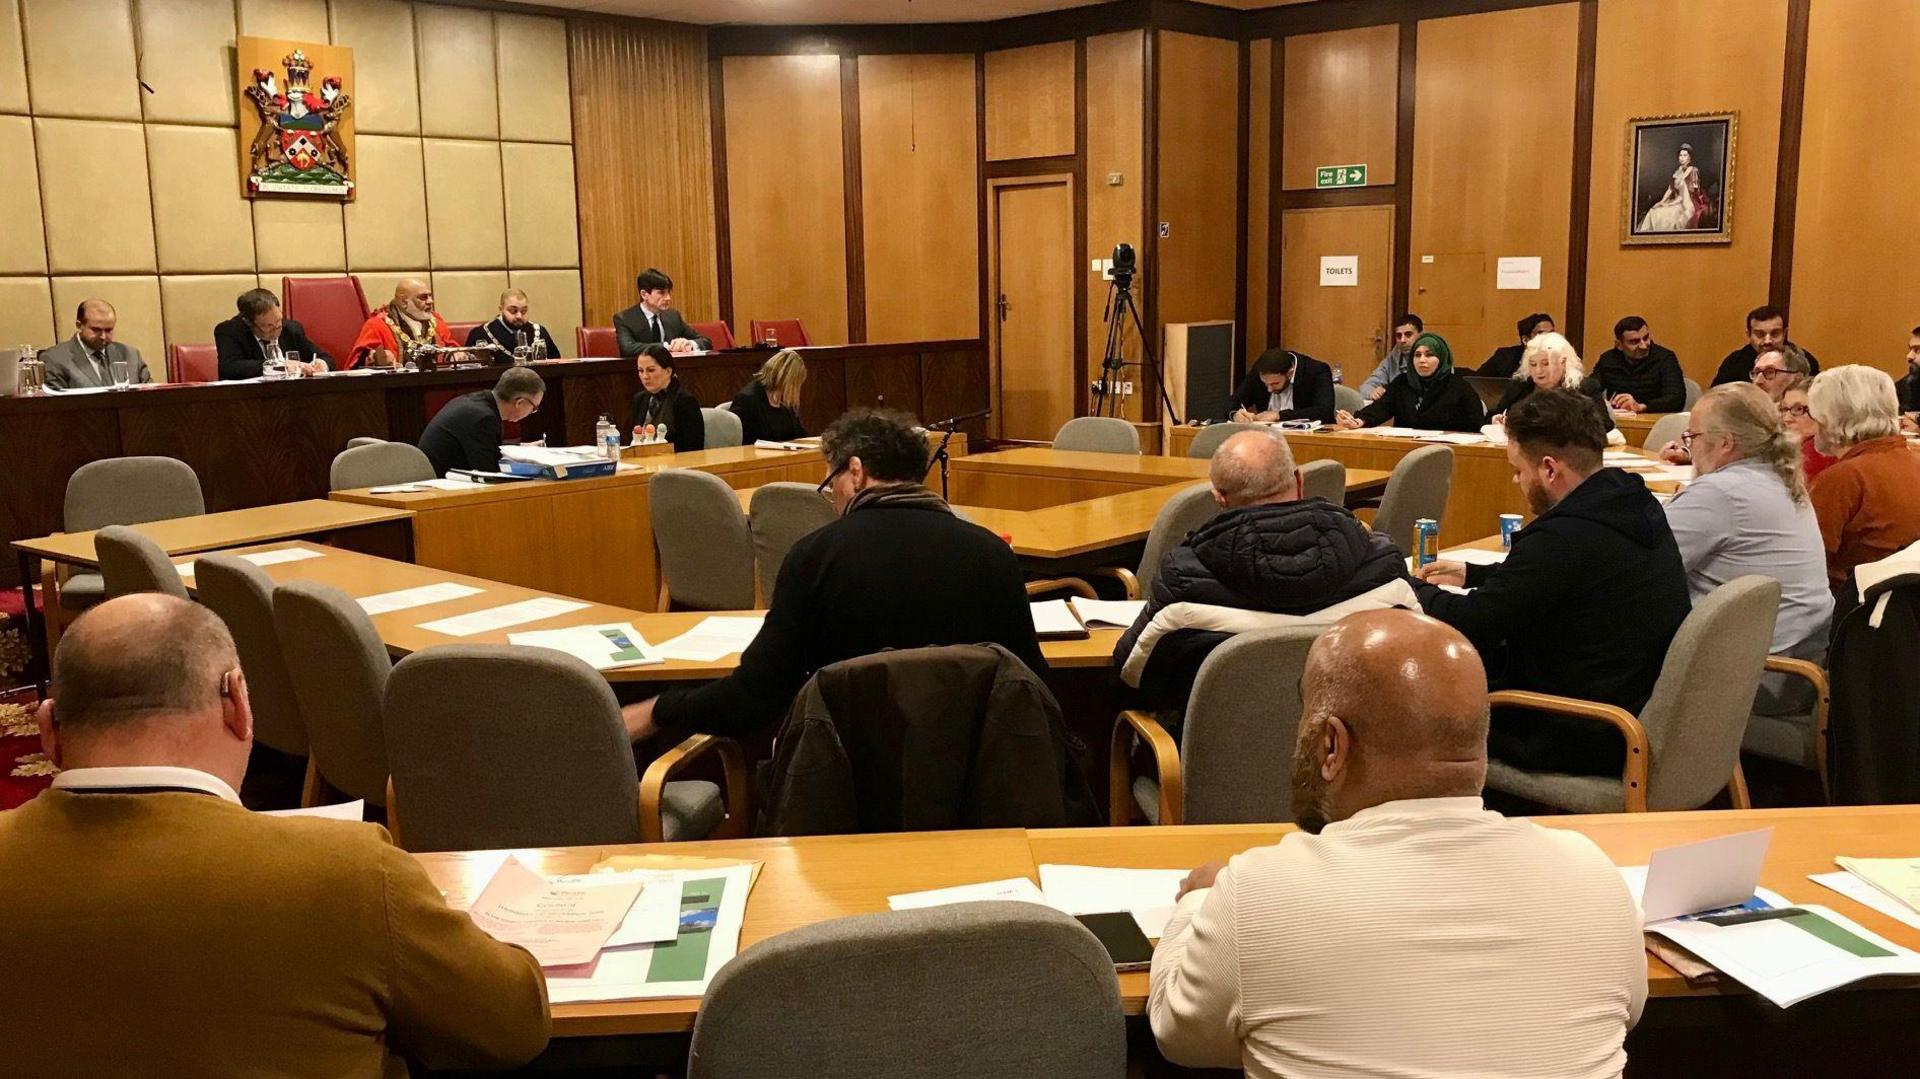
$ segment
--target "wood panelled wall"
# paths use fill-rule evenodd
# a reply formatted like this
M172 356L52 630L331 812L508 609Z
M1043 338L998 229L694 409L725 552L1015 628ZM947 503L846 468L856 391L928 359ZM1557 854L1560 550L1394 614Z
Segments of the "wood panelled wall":
M1231 40L1164 31L1158 33L1156 222L1166 225L1167 235L1156 240L1154 286L1155 308L1159 324L1235 319L1239 269L1236 256L1241 200L1237 164L1239 143L1238 102L1239 45Z
M1124 242L1142 250L1146 209L1145 104L1147 34L1142 30L1089 37L1086 43L1086 250L1089 260L1109 258L1116 245ZM1089 366L1097 367L1103 357L1110 328L1105 319L1110 289L1107 281L1088 267L1078 268L1085 280L1086 331L1085 346ZM1123 340L1125 358L1131 363L1140 361L1140 336L1129 326ZM1139 418L1142 394L1123 400L1123 416ZM1144 299L1144 277L1136 281L1135 298ZM1118 173L1118 185L1109 181Z
M675 304L692 321L718 318L719 302L706 28L639 20L578 16L568 19L583 294L586 319L589 325L609 326L613 314L637 302L634 280L640 270L657 266L675 278Z

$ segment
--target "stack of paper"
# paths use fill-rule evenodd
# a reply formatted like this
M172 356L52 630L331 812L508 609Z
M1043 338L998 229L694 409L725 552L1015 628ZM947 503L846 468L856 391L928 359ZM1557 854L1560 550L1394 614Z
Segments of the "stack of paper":
M1139 869L1043 864L1039 868L1042 891L1050 905L1072 915L1127 911L1131 913L1145 935L1156 939L1162 936L1172 914L1178 890L1188 873L1188 869Z
M1090 635L1080 618L1066 600L1031 601L1030 608L1036 636L1042 640L1056 640L1087 639Z
M713 616L704 619L689 631L653 647L652 652L662 659L690 662L715 662L731 654L742 652L750 645L764 623L764 616Z
M1920 912L1847 871L1839 871L1809 875L1809 879L1883 914L1916 928L1920 928Z
M510 857L477 897L468 913L477 926L496 939L526 948L545 967L566 966L591 962L623 922L644 887L640 881L610 875L605 881L576 877L547 879Z
M597 865L587 880L604 876L639 879L644 885L636 908L647 907L642 918L630 913L590 961L546 970L550 1002L558 1003L702 996L718 971L737 954L747 901L758 870L758 863L726 862L716 859L615 856ZM705 868L632 868L664 863L713 863Z
M1911 910L1920 912L1920 859L1902 858L1862 858L1841 856L1834 861L1849 873Z
M761 439L753 442L753 449L793 452L803 451L809 447L796 442L783 442Z
M509 635L509 642L514 645L550 648L573 656L602 671L619 668L663 663L662 658L653 652L636 628L630 622L612 624L577 626L560 629L514 633Z
M1129 628L1136 622L1146 607L1146 600L1116 600L1112 601L1092 600L1076 596L1067 601L1072 610L1087 627L1103 626L1121 628Z

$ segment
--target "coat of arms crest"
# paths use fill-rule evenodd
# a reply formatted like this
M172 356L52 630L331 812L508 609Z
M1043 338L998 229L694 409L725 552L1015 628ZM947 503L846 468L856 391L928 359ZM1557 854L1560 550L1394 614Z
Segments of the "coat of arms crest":
M239 43L240 93L252 112L243 120L242 135L252 135L244 151L245 196L298 195L351 199L354 193L349 56L344 48L244 38ZM276 64L254 65L253 57L269 56L291 46ZM323 58L334 62L321 68L314 60Z

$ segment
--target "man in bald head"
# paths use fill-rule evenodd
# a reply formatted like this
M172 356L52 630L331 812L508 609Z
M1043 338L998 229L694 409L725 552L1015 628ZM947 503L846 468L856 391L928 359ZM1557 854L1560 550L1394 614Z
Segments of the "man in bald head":
M253 814L237 798L253 736L246 681L227 630L207 609L161 594L137 594L109 601L82 615L62 638L53 658L52 695L37 714L48 758L61 768L49 791L0 817L0 911L12 969L37 972L32 988L9 1003L8 1075L73 1076L125 1073L132 1062L155 1075L309 1074L366 1077L405 1073L400 1054L437 1069L518 1066L544 1048L549 1032L543 977L531 954L488 938L462 913L450 910L421 867L374 824Z
M86 299L79 304L75 313L75 332L71 337L38 354L44 365L46 387L57 390L108 387L116 384L115 365L123 365L130 384L146 384L154 380L139 350L115 340L117 313L111 304L102 299Z
M1460 633L1416 611L1396 610L1354 614L1332 627L1311 649L1301 687L1303 708L1292 783L1293 807L1302 831L1191 873L1153 959L1149 1016L1163 1055L1175 1063L1305 1079L1358 1076L1618 1077L1624 1068L1624 1034L1640 1015L1647 989L1640 916L1616 868L1588 838L1487 811L1478 796L1486 772L1486 677L1478 656Z
M389 367L405 361L408 348L415 345L436 345L449 348L458 347L449 327L437 312L433 291L427 281L407 277L397 283L393 298L388 304L372 313L364 324L350 351L348 366Z

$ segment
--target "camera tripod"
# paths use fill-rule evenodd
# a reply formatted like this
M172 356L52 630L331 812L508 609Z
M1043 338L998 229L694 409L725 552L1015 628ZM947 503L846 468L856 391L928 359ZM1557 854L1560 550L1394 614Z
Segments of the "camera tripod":
M1163 370L1154 358L1147 333L1132 291L1132 273L1115 270L1102 318L1109 324L1099 379L1095 382L1091 414L1118 416L1120 395L1114 381L1125 368L1132 367L1144 370L1151 368L1167 420L1176 425L1180 423L1165 382ZM1140 339L1143 361L1131 362L1125 359L1125 334L1129 318Z

